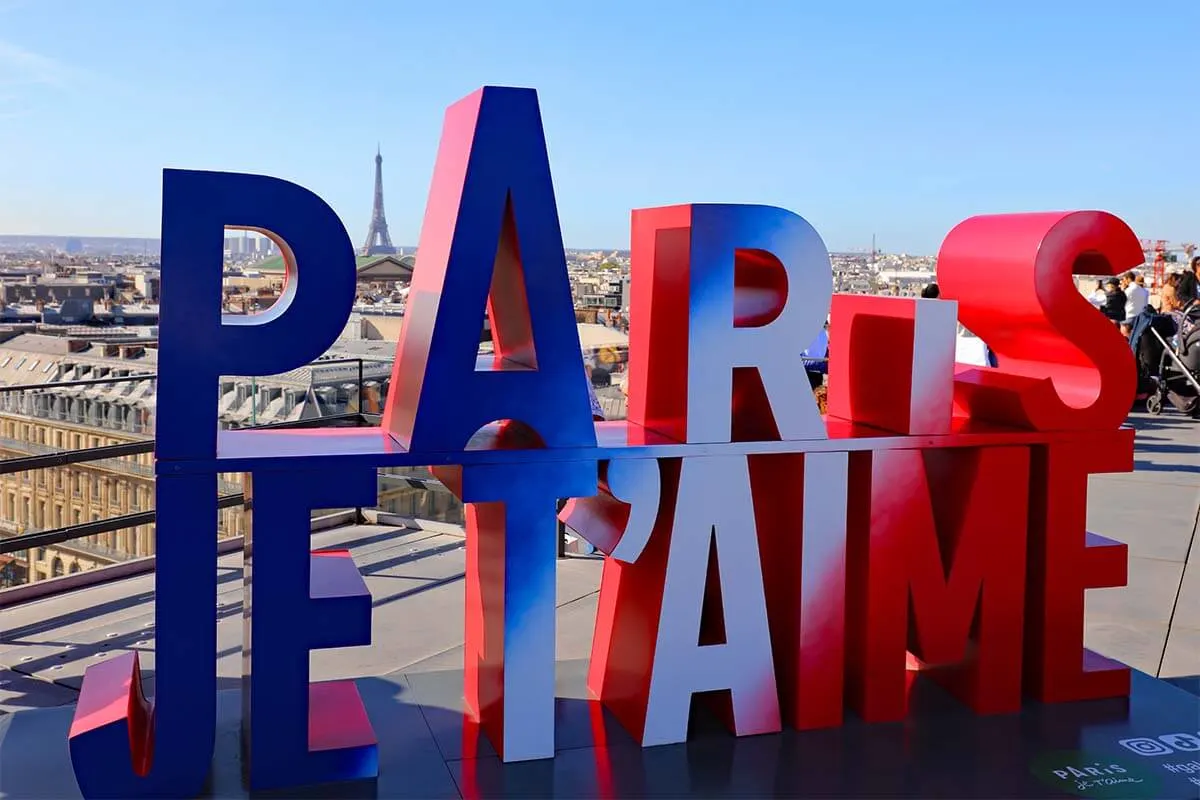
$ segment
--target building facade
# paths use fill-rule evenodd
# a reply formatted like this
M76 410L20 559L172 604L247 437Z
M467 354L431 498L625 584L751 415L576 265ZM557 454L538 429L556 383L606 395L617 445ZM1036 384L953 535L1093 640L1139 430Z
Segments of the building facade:
M156 343L147 331L120 331L107 336L101 331L70 328L53 334L19 332L0 344L0 459L11 459L153 440L156 421ZM105 520L154 508L153 454L147 453L35 470L0 473L0 538ZM223 427L236 427L304 419L359 411L380 412L395 345L350 343L311 365L282 375L258 379L239 377L222 379L217 400ZM148 523L0 558L0 586L36 581L154 554L155 525ZM219 512L218 536L229 537L244 533L243 511L237 506ZM220 495L241 493L242 475L228 474L220 477ZM101 382L84 385L62 385L80 380Z
M0 474L0 536L38 532L109 519L154 509L153 455L147 453L63 466ZM149 523L17 553L7 567L10 584L34 582L154 554L155 550L155 525ZM0 458L11 459L64 451L87 449L147 440L145 436L62 420L31 417L0 406ZM239 535L244 531L240 508L222 509L219 518L219 538ZM219 490L221 494L241 492L241 475L222 475Z

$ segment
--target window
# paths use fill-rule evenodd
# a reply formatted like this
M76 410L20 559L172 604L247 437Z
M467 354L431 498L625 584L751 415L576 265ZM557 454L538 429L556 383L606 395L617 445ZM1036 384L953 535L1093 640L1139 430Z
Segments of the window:
M23 357L16 363L14 367L14 371L20 369L24 364L27 360L27 358Z
M40 362L40 360L36 359L30 364L29 369L30 372L34 371Z
M37 548L36 560L41 561L45 560L46 556L46 548Z
M73 524L77 525L81 524L81 512L78 508L73 511Z
M12 356L5 356L1 362L0 360L0 368L6 367L12 360Z
M55 366L54 362L49 362L43 370L44 374L51 372ZM78 571L77 565L73 565L73 570Z
M64 567L61 558L56 557L52 563L52 577L58 577L64 575Z
M109 500L110 504L114 504L118 503L119 495L119 489L118 482L114 480L109 482Z
M70 567L69 572L71 575L76 574L80 572L80 568L77 562L73 562Z

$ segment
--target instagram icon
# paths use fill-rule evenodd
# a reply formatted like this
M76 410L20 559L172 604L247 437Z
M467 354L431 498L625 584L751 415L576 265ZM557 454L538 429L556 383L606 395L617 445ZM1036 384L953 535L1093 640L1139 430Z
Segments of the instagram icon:
M1137 737L1119 740L1119 744L1137 755L1146 757L1166 755L1173 752L1171 748L1154 739L1146 737Z

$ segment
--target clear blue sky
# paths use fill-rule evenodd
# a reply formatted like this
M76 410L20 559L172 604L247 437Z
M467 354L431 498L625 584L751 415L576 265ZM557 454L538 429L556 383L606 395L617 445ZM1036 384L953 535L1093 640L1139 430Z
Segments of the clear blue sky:
M296 181L319 193L337 210L357 243L369 223L374 146L383 143L388 218L395 242L415 245L445 106L483 84L531 86L539 90L567 246L626 247L629 209L678 202L752 202L782 205L810 219L832 249L869 248L873 232L888 251L932 253L955 222L977 213L1098 207L1121 215L1142 237L1200 241L1200 1L928 0L877 2L786 0L489 1L329 0L0 0L0 233L157 236L163 166L264 173Z

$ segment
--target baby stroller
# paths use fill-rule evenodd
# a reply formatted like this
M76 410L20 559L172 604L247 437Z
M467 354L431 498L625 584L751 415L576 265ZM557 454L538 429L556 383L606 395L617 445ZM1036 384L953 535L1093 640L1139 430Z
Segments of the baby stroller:
M1161 414L1164 402L1169 399L1180 410L1200 419L1200 326L1191 330L1184 341L1173 347L1169 341L1176 334L1176 325L1172 317L1153 313L1148 309L1135 320L1130 335L1130 344L1135 354L1138 367L1138 394L1145 397L1146 410L1153 415Z

